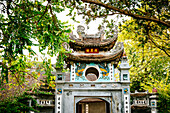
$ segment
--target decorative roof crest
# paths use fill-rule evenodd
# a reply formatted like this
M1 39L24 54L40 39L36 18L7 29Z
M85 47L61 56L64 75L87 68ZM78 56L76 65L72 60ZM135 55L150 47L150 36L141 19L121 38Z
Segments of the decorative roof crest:
M85 27L81 25L80 24L77 28L77 32L79 36L79 39L80 37L83 41L85 37L86 38L96 38L94 39L99 38L102 40L103 40L104 36L104 32L105 34L104 29L105 31L104 26L101 26L99 30L100 31L95 34L85 34Z

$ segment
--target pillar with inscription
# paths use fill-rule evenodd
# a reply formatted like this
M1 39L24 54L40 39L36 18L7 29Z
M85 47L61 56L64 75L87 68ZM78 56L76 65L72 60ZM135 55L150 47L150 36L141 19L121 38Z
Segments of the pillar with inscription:
M158 113L157 106L157 101L158 97L157 90L156 88L153 88L151 95L150 93L151 97L150 95L150 101L151 113Z
M129 88L130 81L130 77L129 70L130 68L127 57L125 52L124 51L123 57L121 59L121 64L119 65L120 75L120 81L122 85L123 89L123 97L124 101L123 99L124 103L124 107L125 113L130 113L130 109L131 111L130 106L130 86Z

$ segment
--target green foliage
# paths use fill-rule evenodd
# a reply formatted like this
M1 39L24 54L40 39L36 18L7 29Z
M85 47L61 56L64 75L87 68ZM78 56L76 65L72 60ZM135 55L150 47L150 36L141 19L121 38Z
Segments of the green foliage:
M115 33L115 28L117 27L114 23L118 21L119 17L124 17L123 15L132 17L133 19L127 22L121 27L122 35L118 36L120 41L126 40L125 46L130 62L133 67L131 69L131 77L132 83L131 87L132 91L136 89L140 91L148 89L151 90L154 86L162 96L163 100L167 100L169 93L159 87L164 86L164 89L169 88L169 60L170 53L169 42L169 14L168 0L108 0L67 0L61 1L47 0L45 5L45 0L40 1L38 0L1 0L0 3L2 15L0 14L0 62L0 67L1 71L0 78L0 86L9 82L9 77L13 78L14 82L18 85L22 87L26 79L30 77L37 79L39 75L39 72L29 72L29 68L34 68L35 64L31 62L31 57L37 56L32 47L33 46L39 47L39 50L42 55L47 54L50 56L56 56L60 54L58 58L58 63L56 63L56 68L63 68L65 53L66 51L63 49L62 42L69 42L67 33L70 33L69 25L65 22L61 22L57 17L59 13L61 13L68 7L70 10L69 14L75 22L76 20L76 13L74 9L77 9L77 14L82 15L87 24L91 21L101 18L103 19L103 23L107 28L106 37L112 37L113 33ZM42 58L43 60L42 67L48 77L48 82L54 87L53 75L51 73L53 70L50 59ZM109 22L108 16L116 15ZM24 50L29 52L28 56L24 55ZM45 54L44 50L48 50ZM122 22L126 22L123 19ZM39 60L36 57L35 60ZM122 25L121 21L119 24ZM2 88L1 90L6 88Z
M122 30L122 31L119 36L119 40L124 41L125 51L128 57L130 65L132 65L132 68L130 69L131 83L130 85L132 93L136 90L140 91L144 91L148 90L151 94L153 88L155 87L157 90L159 94L160 99L159 102L159 111L162 112L169 112L169 109L167 105L169 104L170 92L169 93L170 84L169 86L170 80L170 75L169 77L170 69L169 65L170 61L170 58L166 53L162 51L158 48L156 46L153 42L148 40L151 40L146 38L150 36L150 34L145 34L145 29L140 28L134 29L139 26L135 23L133 19L127 21L125 25L122 25L123 29L127 25L129 25L128 28ZM166 38L167 33L163 31L163 34L159 35L159 37L154 37L155 39L160 40ZM166 47L168 47L168 45L164 44L165 43L161 41L162 44Z
M103 19L102 23L101 24L105 25L107 28L106 33L106 37L112 37L113 33L117 32L115 31L116 28L118 24L118 20L120 27L125 21L125 16L131 17L133 18L133 22L128 22L124 27L128 28L126 30L130 32L135 32L135 35L144 35L146 36L140 38L141 42L143 39L143 44L142 42L141 46L145 43L150 41L158 48L169 56L170 56L169 39L169 30L168 30L170 26L169 17L169 7L168 0L108 0L81 0L77 1L67 0L67 4L65 5L70 4L77 9L77 13L78 15L82 15L85 20L87 24L94 20L96 20L99 18ZM132 31L128 26L136 24L135 25ZM72 15L75 19L75 13L73 16L73 10L71 10L70 15ZM144 31L142 32L136 32L140 30ZM122 21L119 21L120 18L122 18ZM159 36L164 35L164 38Z
M5 100L0 102L0 113L25 113L31 111L37 111L35 110L36 104L36 100L29 96L24 94L24 95L16 97L15 99L9 100ZM28 100L32 100L32 107L29 107L29 105Z
M36 61L38 61L38 55L34 51L32 47L34 46L39 47L39 52L43 55L47 54L52 57L58 55L58 52L62 52L64 53L62 45L63 42L69 42L68 35L71 31L69 28L70 27L66 22L62 22L57 18L57 14L65 10L65 7L60 0L54 2L50 2L50 0L46 1L47 4L45 4L45 1L41 2L37 0L34 1L30 0L2 0L0 2L0 6L2 6L0 17L0 36L1 34L0 43L0 60L3 62L0 62L1 75L0 78L0 86L8 82L10 76L14 77L19 84L23 83L27 75L33 76L36 79L39 73L35 72L30 73L29 70L30 68L34 68L34 65L30 61L34 56ZM43 67L46 72L45 74L48 76L51 76L51 71L52 71L50 59L46 59L42 58L43 62ZM28 51L29 55L24 55L24 51Z
M158 105L159 113L169 113L170 111L170 105L169 107L170 103L170 93L169 88L170 90L170 85L166 88L169 89L165 91L164 88L164 87L159 90L159 98Z

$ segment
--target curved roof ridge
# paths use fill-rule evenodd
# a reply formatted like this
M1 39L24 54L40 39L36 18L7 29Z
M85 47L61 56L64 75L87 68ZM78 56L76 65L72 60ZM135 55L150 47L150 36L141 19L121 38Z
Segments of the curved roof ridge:
M73 48L75 50L80 50L90 47L99 47L99 49L105 50L109 50L113 48L117 40L117 36L116 36L112 38L100 40L98 37L98 39L94 38L96 39L89 39L91 38L83 40L82 40L78 38L75 37L77 36L71 35L70 38L72 41L70 41L70 44L69 42L71 48Z
M72 61L87 62L108 62L115 61L118 65L118 61L119 62L121 57L122 57L124 50L123 42L118 42L115 48L115 49L112 50L112 54L101 54L103 55L99 54L89 54L83 55L79 54L81 55L76 55L73 53L69 53L65 54L69 57L67 57L67 61Z

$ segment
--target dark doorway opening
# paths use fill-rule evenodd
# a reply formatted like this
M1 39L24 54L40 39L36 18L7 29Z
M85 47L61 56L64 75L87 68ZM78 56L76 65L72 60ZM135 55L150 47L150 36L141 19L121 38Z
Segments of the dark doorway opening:
M97 98L87 98L85 99L84 99L80 101L76 104L76 113L110 113L110 105L107 101Z

